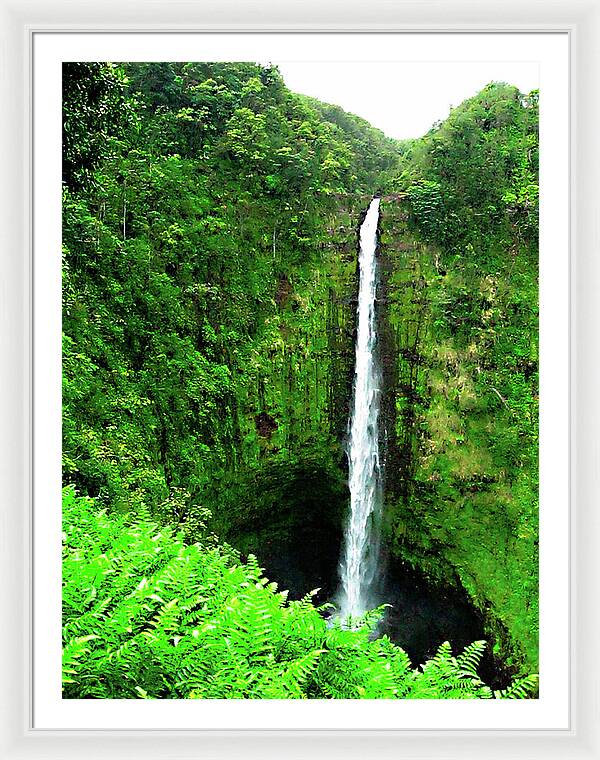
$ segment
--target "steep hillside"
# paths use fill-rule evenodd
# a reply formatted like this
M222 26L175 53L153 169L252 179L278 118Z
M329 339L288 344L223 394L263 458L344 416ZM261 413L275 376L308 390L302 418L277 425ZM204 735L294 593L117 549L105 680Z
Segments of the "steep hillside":
M538 604L537 455L538 429L538 397L537 96L523 97L514 87L492 85L451 113L450 118L414 145L397 193L382 202L381 251L383 272L382 340L385 357L389 443L386 476L387 515L392 552L438 581L462 584L483 613L506 663L537 669Z
M200 509L211 508L213 528L245 551L260 550L262 561L283 572L277 558L288 557L286 573L294 575L299 553L310 547L313 577L297 577L298 588L326 586L335 575L346 498L345 463L342 446L352 385L356 231L360 215L385 170L399 166L392 141L366 123L336 108L326 117L313 101L288 92L276 68L248 64L159 64L66 64L64 71L64 212L63 216L64 370L64 480L116 511L147 510L163 522L186 525L191 535Z

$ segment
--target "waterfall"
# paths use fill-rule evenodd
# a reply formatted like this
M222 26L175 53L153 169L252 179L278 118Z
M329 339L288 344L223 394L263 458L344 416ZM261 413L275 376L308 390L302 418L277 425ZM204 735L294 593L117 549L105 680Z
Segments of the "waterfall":
M380 515L381 503L378 415L381 378L375 355L376 337L375 303L377 279L376 249L379 212L379 198L374 198L371 203L360 229L358 323L355 353L355 368L352 411L350 416L347 449L349 468L350 512L345 531L344 549L340 565L341 588L340 615L343 621L364 614L370 606L370 592L377 568L379 550L378 519Z

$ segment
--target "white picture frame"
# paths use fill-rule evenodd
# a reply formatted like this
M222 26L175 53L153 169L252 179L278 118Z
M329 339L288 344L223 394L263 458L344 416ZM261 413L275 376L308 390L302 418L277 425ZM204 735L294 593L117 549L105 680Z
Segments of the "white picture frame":
M5 468L6 530L2 530L3 606L2 649L4 679L0 715L0 744L4 757L212 757L305 757L307 753L328 758L369 756L454 757L599 757L597 679L593 645L599 616L591 601L598 568L593 546L599 531L592 510L597 474L594 467L593 431L599 415L594 397L598 368L593 350L598 314L594 299L599 276L593 259L594 227L599 205L594 195L600 175L594 132L599 116L593 93L600 69L595 48L600 40L600 10L593 0L542 5L534 2L474 3L451 0L445 4L400 2L392 6L380 0L366 4L355 2L320 4L314 1L282 6L266 0L254 4L108 2L97 8L40 0L27 5L16 2L1 2L3 47L2 88L5 102L12 104L3 127L6 171L2 187L3 230L10 236L3 249L4 292L2 400L5 434L2 438L2 461ZM31 631L31 562L34 556L30 538L31 473L30 318L31 297L29 255L31 248L29 122L31 104L29 52L33 33L68 31L144 31L393 32L567 32L571 47L571 405L571 518L573 539L571 589L571 722L568 729L533 731L400 731L354 732L261 730L184 732L178 731L39 730L30 726L31 664L29 656Z

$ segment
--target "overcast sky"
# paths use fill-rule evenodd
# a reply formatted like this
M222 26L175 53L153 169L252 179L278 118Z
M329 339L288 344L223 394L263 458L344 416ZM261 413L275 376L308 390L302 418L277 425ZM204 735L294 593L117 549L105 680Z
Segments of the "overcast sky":
M446 118L451 108L475 94L491 81L500 81L515 85L524 93L539 87L539 64L528 62L464 62L431 63L415 62L275 62L278 66L289 89L340 106L345 110L362 117L391 137L400 139L420 137L428 131L434 122Z

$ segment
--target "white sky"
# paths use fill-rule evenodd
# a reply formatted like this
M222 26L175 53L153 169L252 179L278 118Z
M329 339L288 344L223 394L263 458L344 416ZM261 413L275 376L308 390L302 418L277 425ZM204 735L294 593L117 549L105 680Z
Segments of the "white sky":
M428 131L435 121L446 119L451 108L474 95L491 81L500 81L515 85L524 93L539 87L539 65L534 62L404 62L272 62L277 64L289 89L340 106L345 110L365 119L391 137L400 139L420 137Z

